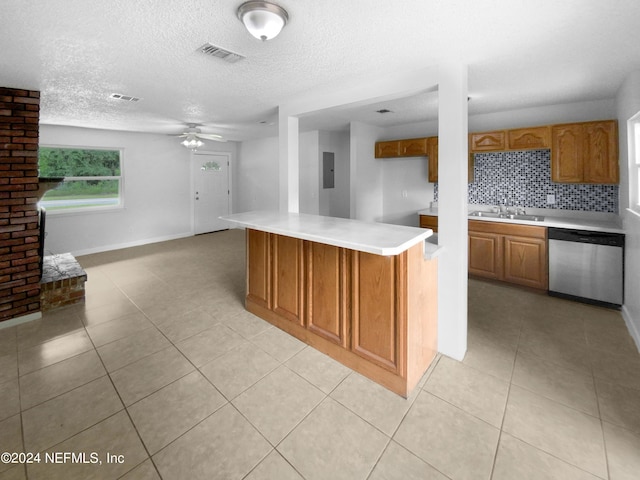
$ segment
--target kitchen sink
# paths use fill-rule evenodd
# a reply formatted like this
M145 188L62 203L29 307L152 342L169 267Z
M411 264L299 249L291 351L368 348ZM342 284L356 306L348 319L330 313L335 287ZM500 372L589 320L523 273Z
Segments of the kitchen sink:
M469 213L469 216L474 217L497 218L510 219L514 220L535 221L544 221L544 216L534 215L521 214L501 213L493 212L476 211Z
M475 211L470 213L469 212L469 216L479 217L496 218L506 218L502 216L505 214L501 214L496 212Z

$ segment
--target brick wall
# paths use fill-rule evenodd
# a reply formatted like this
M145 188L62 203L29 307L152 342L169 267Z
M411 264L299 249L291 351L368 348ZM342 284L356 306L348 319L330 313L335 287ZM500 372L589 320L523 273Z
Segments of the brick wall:
M38 177L38 129L40 92L0 87L0 322L40 311L40 268L38 252L39 238L37 205Z

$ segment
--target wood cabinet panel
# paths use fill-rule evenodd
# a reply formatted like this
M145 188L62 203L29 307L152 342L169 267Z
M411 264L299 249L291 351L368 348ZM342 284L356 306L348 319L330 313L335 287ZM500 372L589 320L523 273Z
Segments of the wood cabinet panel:
M506 149L506 131L496 131L492 132L472 133L470 136L469 148L471 152L497 151Z
M399 255L381 256L247 229L247 284L246 309L320 351L404 397L415 387L437 353L437 260L424 260L423 243L418 243ZM252 287L259 295L251 292Z
M389 158L396 157L400 156L400 140L394 140L392 141L376 142L375 147L375 158Z
M470 274L498 280L502 279L503 258L502 253L503 249L502 244L502 236L498 234L492 233L474 232L470 231L468 234L468 270Z
M551 174L553 182L568 183L578 183L583 181L583 145L582 124L555 125L552 130L552 170Z
M354 252L353 257L352 332L352 350L361 356L393 372L398 372L400 316L396 310L398 303L396 300L396 285L397 271L396 258L403 255L394 257L374 255L362 252Z
M271 235L273 275L272 283L273 295L273 302L272 307L273 311L282 317L301 325L303 321L302 311L303 293L303 240L280 235Z
M507 148L511 150L542 149L547 149L551 147L551 128L548 126L543 126L541 127L534 127L508 130L508 144Z
M419 138L400 140L400 155L405 156L422 156L427 155L427 137L423 138Z
M591 122L584 125L584 134L585 138L584 151L584 174L585 182L589 183L604 184L619 184L618 140L617 131L617 123L613 121Z
M504 266L504 280L510 282L540 289L547 289L548 285L547 260L547 242L541 239L522 237L508 236L504 236L504 253L505 257Z
M421 229L422 228L427 228L431 229L435 232L439 231L438 230L438 217L436 216L424 215L419 215L420 219L419 220Z
M270 287L271 283L270 279L271 275L270 260L270 235L265 232L248 229L246 231L247 255L247 277L246 281L247 299L265 308L271 308L271 292Z
M427 140L427 146L428 168L428 181L434 183L438 181L438 137L429 137Z
M553 125L552 130L552 180L561 183L619 184L619 169L617 125L616 121L598 121L563 125Z
M347 348L348 331L349 279L348 253L345 249L313 242L305 242L307 261L307 295L306 308L307 328L330 341Z

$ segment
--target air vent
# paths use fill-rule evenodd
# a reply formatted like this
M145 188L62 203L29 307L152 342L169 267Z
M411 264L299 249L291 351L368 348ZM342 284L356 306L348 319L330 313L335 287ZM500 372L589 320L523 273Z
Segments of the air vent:
M241 55L211 44L207 43L199 48L199 51L209 56L219 58L229 63L235 63L245 58L245 57Z
M131 102L136 102L140 101L140 98L116 93L111 93L110 98L126 101Z

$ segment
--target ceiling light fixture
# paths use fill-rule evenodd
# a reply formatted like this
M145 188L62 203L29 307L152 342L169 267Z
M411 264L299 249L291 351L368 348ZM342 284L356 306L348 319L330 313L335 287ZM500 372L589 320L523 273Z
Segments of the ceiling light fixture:
M205 143L203 142L197 138L195 134L190 134L186 136L186 138L180 143L188 149L194 151L194 152Z
M288 14L283 8L270 2L258 1L249 1L244 3L238 8L237 15L252 36L263 41L275 38L281 31L289 19Z

